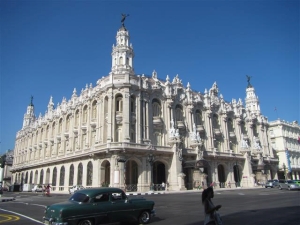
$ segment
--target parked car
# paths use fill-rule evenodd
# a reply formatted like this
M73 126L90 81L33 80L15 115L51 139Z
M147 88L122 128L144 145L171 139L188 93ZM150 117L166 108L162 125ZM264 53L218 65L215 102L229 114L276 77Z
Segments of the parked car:
M144 198L129 199L121 188L102 187L100 188L91 188L79 190L72 195L68 201L51 205L46 207L43 219L45 225L61 224L76 225L90 225L125 222L137 222L140 224L147 224L155 214L154 205L155 205L154 201L147 200Z
M294 180L296 184L297 183L299 186L300 184L300 180Z
M281 191L282 189L295 190L300 190L300 185L296 183L294 182L296 181L290 180L286 180L288 181L283 180L279 180L279 185L278 187Z
M276 180L268 180L265 185L265 188L271 187L270 188L278 187L279 183L279 181L275 179Z
M44 190L44 189L43 185L36 185L32 188L32 192L43 192Z
M85 188L81 185L75 185L69 189L69 192L70 194L74 194L76 191L84 189Z

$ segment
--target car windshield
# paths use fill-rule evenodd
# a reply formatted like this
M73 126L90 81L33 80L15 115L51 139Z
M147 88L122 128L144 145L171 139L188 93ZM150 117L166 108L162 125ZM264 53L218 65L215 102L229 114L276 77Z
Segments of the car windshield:
M77 193L73 194L71 198L68 200L77 202L81 203L85 203L89 201L89 196L85 195L87 194L80 193Z
M296 183L294 181L290 180L288 181L286 182L288 183Z

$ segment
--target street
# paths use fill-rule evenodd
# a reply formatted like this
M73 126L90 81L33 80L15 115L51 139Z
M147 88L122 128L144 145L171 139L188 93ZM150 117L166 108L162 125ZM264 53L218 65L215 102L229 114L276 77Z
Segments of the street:
M300 191L286 191L275 189L270 189L260 188L258 189L249 189L215 190L215 196L213 200L214 204L221 204L222 208L219 211L222 217L224 224L237 225L259 225L270 224L274 225L297 224L300 220L299 208L300 204ZM150 195L134 196L129 196L129 198L143 198L150 199L155 201L156 217L149 223L155 225L165 225L169 224L184 225L202 225L204 218L203 207L201 201L201 192L192 192L190 193ZM5 196L14 196L16 200L8 202L4 202L0 203L0 223L15 225L27 224L31 225L42 224L42 219L44 210L44 206L50 204L67 200L71 196L66 194L54 194L50 197L46 197L35 193L16 193L7 192Z

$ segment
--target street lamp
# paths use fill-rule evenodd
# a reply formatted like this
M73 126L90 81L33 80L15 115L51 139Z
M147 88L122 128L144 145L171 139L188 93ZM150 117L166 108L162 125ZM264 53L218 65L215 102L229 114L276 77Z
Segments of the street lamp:
M151 168L150 183L150 190L154 189L153 188L153 163L155 159L155 157L152 153L151 150L149 155L148 155L147 159L149 163Z

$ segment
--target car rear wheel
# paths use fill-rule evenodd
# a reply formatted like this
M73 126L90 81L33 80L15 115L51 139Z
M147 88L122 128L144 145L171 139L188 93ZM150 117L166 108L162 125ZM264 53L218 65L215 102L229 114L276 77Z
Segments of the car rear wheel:
M291 191L291 189L292 188L288 187L288 190Z
M139 224L148 224L150 221L150 215L149 211L145 211L147 210L143 211L140 215L138 219Z
M282 190L282 187L281 186L277 187L280 189L278 190Z
M92 220L88 219L83 219L85 220L81 220L78 224L79 225L93 225L93 224Z

